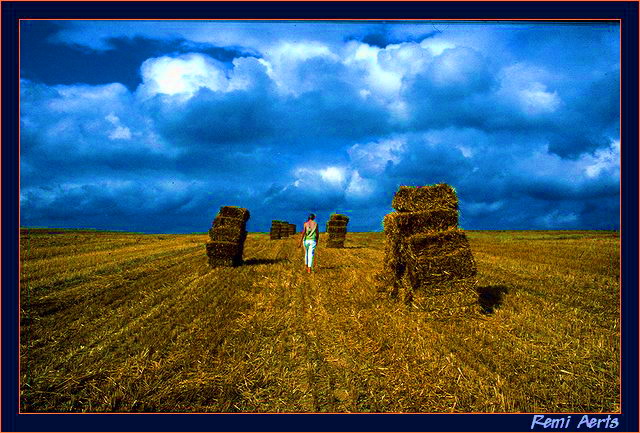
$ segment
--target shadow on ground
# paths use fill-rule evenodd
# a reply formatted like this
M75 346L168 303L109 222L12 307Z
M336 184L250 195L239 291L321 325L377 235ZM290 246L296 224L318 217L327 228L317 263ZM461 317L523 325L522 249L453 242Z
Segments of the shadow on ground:
M509 287L502 285L489 285L487 286L480 286L476 288L479 297L478 301L485 314L490 314L494 312L495 308L499 308L502 303L505 295L509 292Z

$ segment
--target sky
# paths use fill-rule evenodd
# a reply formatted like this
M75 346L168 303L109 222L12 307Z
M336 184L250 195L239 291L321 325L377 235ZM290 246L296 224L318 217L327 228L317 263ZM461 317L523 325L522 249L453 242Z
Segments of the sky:
M268 231L273 218L301 225L312 211L322 227L332 212L348 214L350 231L379 231L399 185L419 186L445 182L456 188L460 203L460 227L470 230L551 229L619 229L620 145L619 121L620 30L618 23L466 22L393 21L389 22L304 21L20 21L20 196L21 226L110 229L154 233L206 232L221 205L242 206L251 212L248 231Z

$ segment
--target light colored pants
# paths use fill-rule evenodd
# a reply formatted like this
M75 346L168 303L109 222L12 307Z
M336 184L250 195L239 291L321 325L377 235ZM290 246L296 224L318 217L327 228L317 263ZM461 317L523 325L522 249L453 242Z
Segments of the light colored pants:
M313 264L314 255L316 246L317 244L316 240L304 240L303 244L305 249L305 265L311 268Z

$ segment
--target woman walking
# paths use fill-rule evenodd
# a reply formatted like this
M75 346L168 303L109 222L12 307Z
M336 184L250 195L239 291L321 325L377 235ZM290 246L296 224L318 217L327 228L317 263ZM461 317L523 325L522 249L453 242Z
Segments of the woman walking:
M307 272L311 274L312 270L315 250L319 239L319 234L318 225L315 221L315 214L310 214L307 221L304 223L301 235L300 246L304 246L305 252L305 263Z

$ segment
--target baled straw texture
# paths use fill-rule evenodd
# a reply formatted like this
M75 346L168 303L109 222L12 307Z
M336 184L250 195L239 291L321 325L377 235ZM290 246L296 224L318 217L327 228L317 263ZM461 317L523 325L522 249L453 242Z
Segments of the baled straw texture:
M435 211L401 212L393 212L386 215L383 220L384 230L385 234L390 237L395 239L404 238L420 233L432 231L440 231L452 228L458 226L458 211L454 210L437 210Z
M446 184L437 184L432 186L417 187L405 186L401 186L394 196L392 202L392 207L398 211L403 212L408 212L438 210L446 210L444 209L454 210L458 210L458 200L455 190L450 186Z
M347 216L339 214L332 214L327 224L327 232L328 236L327 247L332 248L343 248L346 237L347 230L347 226L349 219Z
M247 209L234 206L224 206L220 208L218 216L223 217L228 217L235 218L243 220L243 222L247 222L250 217L250 213Z
M393 200L393 207L398 210L385 216L383 223L386 236L385 249L385 261L382 272L378 279L380 283L391 289L391 293L411 305L427 311L439 311L465 308L478 302L475 290L477 268L467 239L463 231L457 229L458 219L458 201L454 189L445 183L438 185L414 188L410 187L400 187Z
M246 229L246 222L249 218L249 211L243 208L232 206L223 206L213 222L212 227L209 231L209 236L211 240L206 244L206 250L210 266L214 267L221 266L237 266L242 263L242 259L244 244L247 234Z
M338 214L332 214L329 219L329 221L341 221L345 223L345 226L349 221L349 217L344 215Z
M280 234L280 225L281 221L277 220L273 220L271 225L270 234L270 239L272 240L276 239L280 239L281 235Z
M209 236L212 241L223 241L241 243L246 239L247 233L243 226L232 227L234 226L223 226L221 227L211 228L209 231Z

